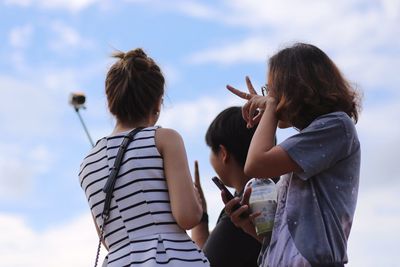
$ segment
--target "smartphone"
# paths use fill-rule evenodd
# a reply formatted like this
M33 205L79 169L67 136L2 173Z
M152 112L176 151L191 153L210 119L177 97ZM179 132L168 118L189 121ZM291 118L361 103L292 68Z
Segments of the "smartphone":
M231 193L226 187L223 183L219 178L215 176L215 177L212 178L213 181L221 191L224 191L225 195L228 200L229 201L233 199L234 197Z
M219 178L215 176L215 177L212 178L212 180L222 192L223 190L228 201L232 200L234 197ZM232 212L240 208L242 206L238 203L232 208ZM248 212L245 212L241 214L240 217L244 218L248 216L249 215Z

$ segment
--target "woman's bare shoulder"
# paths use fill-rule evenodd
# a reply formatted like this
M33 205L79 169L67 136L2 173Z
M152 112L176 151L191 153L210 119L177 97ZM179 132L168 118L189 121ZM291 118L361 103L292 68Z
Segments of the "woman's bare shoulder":
M168 138L176 139L180 139L182 138L180 134L175 130L170 128L158 128L156 131L156 138L167 139L167 141L169 141Z
M182 142L182 138L181 136L176 130L168 128L158 128L156 131L155 137L156 145L161 154L163 154L161 152L168 146L174 146Z

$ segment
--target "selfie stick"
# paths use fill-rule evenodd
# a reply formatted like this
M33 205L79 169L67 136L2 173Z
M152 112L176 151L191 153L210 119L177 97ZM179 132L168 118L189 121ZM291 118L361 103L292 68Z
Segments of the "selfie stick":
M88 138L92 146L93 147L94 147L94 143L83 120L81 115L79 111L81 108L85 109L86 107L84 105L86 98L84 94L82 93L71 93L70 96L69 102L73 107L77 114L81 123Z

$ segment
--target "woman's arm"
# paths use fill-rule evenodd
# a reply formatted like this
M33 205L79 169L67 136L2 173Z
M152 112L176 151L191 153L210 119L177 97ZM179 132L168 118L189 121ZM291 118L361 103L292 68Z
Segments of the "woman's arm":
M203 247L207 240L210 234L208 224L208 219L207 221L201 222L197 225L191 230L191 237L194 242L200 247L198 248L203 248Z
M194 174L194 184L198 192L201 201L203 214L206 214L206 216L203 220L203 216L199 224L194 227L191 231L191 236L193 241L202 249L207 240L210 234L209 229L208 223L207 206L206 200L201 186L200 179L199 170L197 161L195 161Z
M275 146L275 137L278 120L276 114L277 105L276 100L273 96L260 96L256 94L254 89L250 83L247 84L250 94L241 91L231 86L227 86L227 89L241 98L249 101L242 107L242 114L244 119L247 123L247 127L252 127L258 123L258 126L251 142L248 153L244 170L246 175L253 177L276 177L291 172L302 172L302 170L290 157L286 151L279 146Z
M190 229L197 225L201 219L202 213L201 205L194 188L188 164L186 153L183 141L180 135L172 129L161 128L156 131L156 146L163 158L164 166L164 170L167 182L173 216L180 227L186 230Z
M244 170L246 174L252 177L276 177L291 172L302 172L301 168L292 160L286 151L279 146L275 146L274 141L278 120L276 116L276 100L272 97L267 96L264 102L264 106L255 105L251 99L247 102L243 108L244 114L250 118L254 108L260 108L264 109L261 119L251 142Z

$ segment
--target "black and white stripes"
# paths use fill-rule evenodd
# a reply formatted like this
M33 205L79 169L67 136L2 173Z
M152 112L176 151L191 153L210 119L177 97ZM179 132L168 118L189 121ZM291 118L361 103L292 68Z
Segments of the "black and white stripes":
M204 255L187 235L176 223L171 211L168 191L163 168L163 160L155 145L155 134L157 127L148 127L138 133L128 147L123 158L113 194L110 211L110 217L105 227L105 241L109 248L108 261L108 266L209 266L208 262ZM93 215L98 225L101 225L101 214L103 207L105 195L102 189L107 180L110 169L113 165L118 148L125 134L119 134L101 139L86 158L82 162L79 174L81 186L85 193Z

